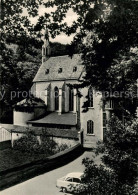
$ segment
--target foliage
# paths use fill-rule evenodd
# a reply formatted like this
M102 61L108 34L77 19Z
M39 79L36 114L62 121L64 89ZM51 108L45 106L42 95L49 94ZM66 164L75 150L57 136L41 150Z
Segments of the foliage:
M47 7L52 7L56 6L56 11L52 15L51 23L48 23L47 27L49 28L51 33L53 37L57 35L62 31L68 35L75 33L73 44L80 46L82 54L82 58L86 69L86 74L82 83L79 87L83 87L91 85L102 92L104 96L106 91L109 95L110 98L114 92L119 93L118 106L121 104L122 110L126 115L125 111L128 110L132 113L131 107L136 107L135 103L136 95L136 83L138 72L137 62L138 58L138 52L137 45L138 41L137 32L138 26L137 22L138 18L138 2L130 0L99 0L101 1L93 0L94 1L89 0L71 1L67 0L63 1L56 0L52 1L48 1L45 5ZM67 13L71 9L78 15L77 19L73 22L71 26L68 26L64 19ZM130 101L130 106L126 106L126 102Z
M83 162L83 163L85 166L85 170L84 175L82 179L82 183L80 187L78 186L75 194L86 195L102 195L106 194L109 195L113 194L114 195L119 194L117 195L135 194L134 188L126 184L121 184L121 186L118 180L117 181L117 177L116 173L109 169L107 169L102 165L95 165L94 162L87 159L86 158Z
M3 116L3 112L7 110L7 115L9 111L11 106L15 104L17 102L23 99L22 94L23 91L27 94L31 86L31 83L33 78L36 73L38 66L40 62L31 62L29 55L27 56L25 52L24 51L24 55L23 54L23 50L19 50L20 46L14 45L5 45L3 44L1 50L2 48L1 59L1 78L0 82L1 86L1 95L0 100L2 112L1 111L0 117L2 121L4 120ZM22 60L20 56L25 56L26 62L20 60ZM13 47L17 46L15 50L14 51Z
M19 60L14 56L12 51L6 48L5 43L11 36L15 41L16 37L21 38L22 42L26 42L26 37L28 36L41 38L42 33L42 29L44 29L46 23L52 38L63 32L69 35L76 33L74 37L74 41L72 45L78 45L81 49L83 59L86 70L86 74L81 85L83 87L90 85L94 86L97 90L110 92L113 91L123 92L127 91L130 95L127 100L125 97L125 93L118 101L123 101L123 111L127 109L125 102L129 101L133 102L135 97L131 94L136 93L136 85L135 85L138 73L137 63L138 55L137 45L138 41L137 31L138 27L138 2L135 0L84 0L53 0L46 1L40 0L27 1L14 0L14 4L12 0L3 0L1 4L1 35L2 67L1 74L3 75L2 84L4 87L2 93L6 90L5 100L0 101L2 105L13 104L13 100L8 102L9 94L13 90L17 91L17 86L20 86L21 92L26 87L22 82L24 76L27 76L25 83L29 83L32 69L29 71L29 75L25 75L26 68L22 73L24 67L24 59L29 58L30 65L26 64L27 67L31 66L35 68L32 56L36 55L37 51L29 49L26 53L21 46L19 49L20 68L17 67ZM94 177L97 173L97 179L94 183L90 173L89 177L89 190L94 189L97 194L105 194L101 184L105 180L104 184L107 191L106 194L133 194L130 188L133 187L135 180L135 176L136 142L137 135L136 131L138 128L137 123L131 122L124 127L115 119L113 118L112 125L106 133L107 139L102 148L104 153L103 157L103 161L111 170L106 170L102 167L97 167L88 161L88 169L85 170L87 174L91 169L95 173ZM34 17L38 15L38 8L42 5L47 8L56 7L56 10L51 14L45 13L39 17L36 25L32 25L29 20L30 16ZM69 9L71 9L77 14L78 18L69 26L63 21ZM25 8L29 16L29 17L22 15L24 8ZM87 160L84 164L87 165ZM96 184L97 189L94 188ZM110 192L111 189L115 191Z
M117 117L113 116L109 122L109 126L106 131L105 136L106 139L103 145L99 145L98 149L97 147L97 152L102 152L103 154L102 160L105 165L115 171L118 177L118 181L122 183L126 183L129 185L134 185L137 174L136 170L137 164L137 157L138 153L137 149L138 143L138 119L133 119L130 121L126 122L126 124L122 126L122 122L117 119Z
M27 153L32 154L30 155L43 154L52 155L58 152L62 151L69 148L67 144L59 144L54 141L54 139L46 134L43 133L41 136L41 141L37 139L37 136L32 132L28 132L28 133L17 140L14 141L14 149Z
M55 142L48 137L46 137L43 139L41 145L37 139L37 137L31 133L28 133L22 137L14 142L14 149L20 150L20 151L32 154L32 155L35 154L40 154L38 153L42 154L44 153L48 154L52 154L52 150L55 148L56 144Z
M9 32L11 37L17 37L17 35L23 39L24 35L36 36L40 37L42 31L45 27L46 23L52 37L54 37L62 32L66 33L68 35L75 33L77 33L74 38L74 41L78 43L82 43L83 38L89 36L90 43L87 40L87 47L84 43L84 48L83 52L86 60L89 62L87 68L91 66L95 69L94 70L94 76L97 69L97 76L99 76L99 80L106 81L108 76L108 69L111 65L116 64L116 60L121 60L122 62L122 57L129 52L131 47L135 47L137 44L137 21L138 13L137 8L138 4L137 1L125 0L124 1L118 0L99 0L101 1L93 0L79 0L72 1L66 0L62 1L56 0L52 1L34 0L33 3L29 0L25 1L8 1L9 2L2 0L2 13L1 15L3 20L1 23L3 35L2 37L9 37ZM55 7L56 10L50 14L46 13L38 17L38 21L36 25L31 24L28 17L23 15L24 9L25 9L29 16L34 17L38 15L38 8L43 5L46 8L51 8ZM67 12L71 9L78 15L77 19L73 22L71 26L68 26L65 20ZM93 84L95 84L97 88L103 89L103 85L95 80ZM91 81L89 75L85 77L90 83ZM93 66L91 65L91 59L93 59ZM104 89L110 87L105 85L104 85ZM100 76L103 70L104 76Z
M25 135L17 140L14 141L14 145L13 148L21 151L24 152L34 153L34 151L35 151L38 146L39 148L39 143L35 136L30 133L26 134L28 135Z
M29 91L32 85L32 81L41 63L41 49L42 42L39 41L33 38L27 38L26 36L26 40L20 38L13 39L15 38L10 37L7 41L7 42L8 43L0 45L2 46L1 71L1 93L0 100L2 112L1 111L0 118L1 122L10 122L12 123L11 107L13 105L25 98L23 95L25 94L28 99L29 93ZM56 54L62 55L63 53L67 55L68 51L65 45L60 44L60 48L58 50L57 48L59 44L57 43L52 43L53 50L53 54L51 55L58 55ZM11 117L7 118L6 115L9 115L9 113ZM13 98L12 96L13 93Z
M72 147L67 145L69 144L63 143L61 145L60 143L56 149L58 152L64 151L65 150L69 148L70 147Z
M134 187L136 182L137 176L137 159L138 151L137 153L138 139L138 120L133 119L130 123L126 123L124 127L120 121L119 121L117 117L113 116L110 121L109 126L105 134L106 139L104 143L99 143L95 150L95 154L97 155L102 152L102 158L101 158L103 165L96 165L93 160L87 158L82 160L85 167L84 176L82 180L82 184L78 190L78 194L92 194L97 195L112 194L116 195L117 194L121 195L132 194L136 194Z
M11 91L28 90L30 88L30 84L37 70L41 60L40 47L42 43L42 32L46 24L50 33L53 38L61 33L69 35L74 34L74 40L70 47L63 46L63 50L65 47L71 56L80 49L86 70L86 74L80 87L91 85L104 93L105 91L110 93L116 91L123 94L119 100L118 98L118 106L121 104L123 112L127 110L134 113L134 109L131 110L131 107L135 107L136 91L136 81L138 73L137 63L138 55L137 45L138 41L137 35L138 23L138 2L130 0L89 0L71 1L67 0L61 1L62 0L46 1L42 0L24 1L15 0L14 2L9 0L3 0L1 4L1 37L2 65L1 73L3 78L2 83L3 88L6 92L6 100L0 104L13 104L18 100L7 102ZM5 47L5 44L11 41L19 45L18 52L19 50L18 58L15 58L10 50ZM77 17L69 27L64 20L69 10L71 10L77 14ZM46 12L39 17L37 12L41 6L47 8L53 8L56 10L50 14ZM38 22L35 25L30 22L29 17L37 17L38 15ZM130 106L128 107L125 102L130 102ZM55 50L55 54L59 56L59 52ZM127 99L125 92L128 94ZM77 46L77 50L73 48ZM26 89L26 82L28 84ZM59 44L58 47L62 48ZM61 52L64 54L67 52ZM18 90L16 88L18 85Z

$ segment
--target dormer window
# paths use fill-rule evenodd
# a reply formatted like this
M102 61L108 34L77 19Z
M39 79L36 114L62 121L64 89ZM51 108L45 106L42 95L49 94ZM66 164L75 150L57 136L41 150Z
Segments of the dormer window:
M58 71L58 73L62 73L62 68L59 68Z
M77 71L77 67L75 67L77 66L73 67L73 72L76 72Z
M49 74L49 69L46 69L45 72L45 74Z

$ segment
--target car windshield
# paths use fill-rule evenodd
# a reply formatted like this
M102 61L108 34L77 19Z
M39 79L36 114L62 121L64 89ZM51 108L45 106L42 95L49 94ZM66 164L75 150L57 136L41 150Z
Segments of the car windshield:
M67 176L66 181L72 182L72 178L68 177Z
M73 178L73 182L80 183L81 182L79 178Z

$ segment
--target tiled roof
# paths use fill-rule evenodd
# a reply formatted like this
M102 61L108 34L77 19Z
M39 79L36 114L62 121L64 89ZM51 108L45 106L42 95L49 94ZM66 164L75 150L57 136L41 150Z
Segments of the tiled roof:
M75 126L76 124L76 115L72 113L64 113L60 115L59 116L57 112L54 112L38 120L27 121L29 122L27 123L36 124L50 124L65 125L70 125Z
M84 67L82 64L81 55L77 54L74 54L72 58L67 55L63 56L51 57L45 62L41 65L33 81L33 82L42 81L60 80L64 80L77 79L79 78L83 70L83 66ZM77 71L75 72L73 72L73 68L76 66L77 67ZM60 73L58 73L59 68L62 68L62 72ZM46 69L49 69L49 73L47 74L45 74Z

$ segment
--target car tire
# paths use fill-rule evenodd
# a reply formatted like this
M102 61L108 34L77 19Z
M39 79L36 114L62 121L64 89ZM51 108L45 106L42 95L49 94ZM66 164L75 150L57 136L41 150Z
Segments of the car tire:
M68 192L67 191L67 190L64 186L62 189L63 194L64 193Z

